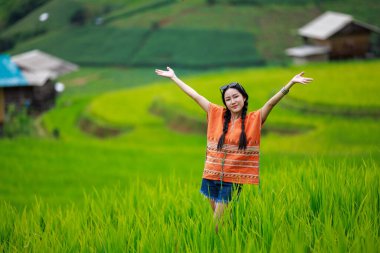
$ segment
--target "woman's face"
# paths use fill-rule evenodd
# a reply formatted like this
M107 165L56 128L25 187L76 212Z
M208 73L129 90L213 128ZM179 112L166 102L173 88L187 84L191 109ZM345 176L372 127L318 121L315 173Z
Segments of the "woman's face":
M239 113L243 109L245 100L246 100L243 96L238 90L233 88L228 88L230 89L227 89L224 95L224 100L227 107L232 113Z

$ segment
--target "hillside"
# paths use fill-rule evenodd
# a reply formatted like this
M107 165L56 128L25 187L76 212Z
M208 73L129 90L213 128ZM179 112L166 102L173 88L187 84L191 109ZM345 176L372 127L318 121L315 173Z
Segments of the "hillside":
M326 9L347 12L362 20L379 26L379 1L339 0L215 0L211 6L200 0L159 1L155 0L52 0L1 33L0 37L16 41L18 45L7 53L15 53L34 48L39 48L80 64L80 69L58 79L65 84L65 91L58 95L56 106L35 119L36 134L0 138L0 252L307 252L377 252L380 247L380 169L380 102L379 98L380 59L289 66L283 54L283 48L299 43L295 29ZM293 76L303 70L315 80L307 86L296 84L274 109L263 126L260 148L260 185L244 185L240 196L228 205L219 228L219 233L215 233L215 219L208 201L199 192L206 153L206 114L171 81L155 75L154 68L162 68L171 63L180 78L214 103L221 104L219 86L238 80L249 93L249 111L258 109ZM44 11L51 13L47 23L36 23L37 18Z
M313 4L313 2L295 5L292 1L277 6L270 2L265 4L245 5L222 3L209 6L205 1L133 1L122 4L116 1L107 4L102 1L91 3L87 1L60 1L54 0L35 11L2 33L1 37L14 39L18 44L9 53L17 53L31 49L38 48L82 65L93 66L118 66L149 67L169 64L189 68L211 68L227 66L249 66L279 63L285 63L290 60L284 55L284 49L301 43L295 32L298 28L326 10L346 12L358 19L376 25L380 25L380 21L377 14L380 10L380 4L370 1L358 8L356 1L329 1L325 3ZM50 19L44 23L37 23L38 16L44 12L50 12ZM82 13L83 23L74 25L72 19L77 12ZM101 24L95 26L95 21L101 19Z
M168 80L155 76L153 69L140 70L108 68L84 68L67 76L62 80L67 87L54 109L44 114L38 121L43 135L0 140L0 156L3 166L0 175L3 180L0 197L18 205L32 202L36 193L50 203L64 203L68 199L80 202L82 188L90 190L94 187L105 187L114 185L115 181L131 180L130 175L142 175L151 180L168 173L175 173L178 178L195 182L198 178L204 158L206 114ZM310 164L313 160L340 164L342 170L346 169L346 164L379 164L379 130L378 117L337 115L331 112L336 108L359 109L363 111L373 107L379 112L380 103L377 98L380 61L367 62L353 62L307 66L305 74L316 79L308 86L296 86L272 112L263 128L262 151L263 174L281 171L284 162L295 165ZM177 69L177 75L214 103L221 104L218 86L232 81L238 81L243 84L250 96L249 110L256 110L294 74L300 71L299 67L285 68L274 67L268 68L225 69L221 71L198 74L190 73ZM289 101L302 97L302 106L313 104L313 108L323 105L332 110L323 113L295 110L286 106ZM52 134L56 128L61 136L53 139Z

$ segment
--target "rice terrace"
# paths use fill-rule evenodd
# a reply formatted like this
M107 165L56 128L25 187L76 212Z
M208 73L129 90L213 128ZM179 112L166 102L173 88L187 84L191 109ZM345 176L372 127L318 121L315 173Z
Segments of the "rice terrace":
M0 137L0 252L380 252L380 84L380 58L343 60L295 65L284 55L284 49L301 42L293 31L326 10L346 12L378 27L380 6L375 0L360 8L355 7L362 1L304 1L288 0L281 4L276 1L104 1L74 1L42 0L38 6L0 32L1 41L13 40L14 45L1 53L12 55L29 50L38 49L78 64L78 70L58 78L66 87L58 96L54 107L40 114L20 119L21 124L29 124L29 131ZM234 200L223 215L219 232L215 232L213 214L209 203L199 192L205 160L207 117L200 107L169 80L158 77L153 70L172 66L181 79L213 103L222 105L220 86L236 81L243 85L250 97L248 111L257 110L296 74L303 71L315 81L306 85L295 85L273 110L263 126L260 149L260 186L244 185L238 199ZM40 33L32 34L35 28L32 21L45 11L51 14ZM77 10L87 10L83 24L72 18ZM102 25L96 25L88 20L102 15ZM218 41L220 46L209 46Z

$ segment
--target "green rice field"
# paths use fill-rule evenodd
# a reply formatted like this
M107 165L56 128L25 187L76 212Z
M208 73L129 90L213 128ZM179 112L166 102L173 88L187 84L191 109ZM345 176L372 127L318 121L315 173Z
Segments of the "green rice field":
M221 104L218 87L235 80L243 84L249 94L249 110L257 110L294 75L302 70L315 81L307 86L296 85L272 112L264 126L261 147L261 187L245 185L239 198L232 202L222 219L222 225L217 235L214 230L214 222L209 204L199 192L206 142L205 130L206 116L200 108L167 79L155 76L154 69L84 68L61 79L67 88L57 102L57 106L37 119L36 135L0 139L0 251L5 252L380 252L380 152L379 99L380 61L374 60L286 67L228 69L206 72L186 71L172 66L183 80L213 102ZM53 138L53 129L59 130L59 138Z

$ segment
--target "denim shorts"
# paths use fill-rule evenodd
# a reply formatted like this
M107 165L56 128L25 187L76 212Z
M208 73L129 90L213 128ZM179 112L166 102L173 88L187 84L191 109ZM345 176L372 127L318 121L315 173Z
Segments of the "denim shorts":
M200 191L203 195L212 200L216 202L222 202L226 203L230 202L235 195L238 196L242 188L242 184L231 183L229 182L225 182L218 180L214 180L204 179L203 177Z

